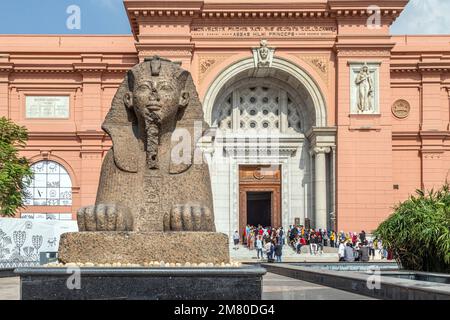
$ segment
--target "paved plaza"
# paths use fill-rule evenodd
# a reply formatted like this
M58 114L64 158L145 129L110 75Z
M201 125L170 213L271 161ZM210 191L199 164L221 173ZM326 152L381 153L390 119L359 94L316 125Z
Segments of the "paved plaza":
M262 299L265 300L375 300L372 298L336 289L315 284L271 273L267 273L264 277L263 282L263 294Z
M263 284L263 300L366 300L371 298L327 287L274 274L269 273L264 277ZM9 277L7 278L0 278L0 300L18 300L20 297L20 291L19 287L20 281L18 277Z

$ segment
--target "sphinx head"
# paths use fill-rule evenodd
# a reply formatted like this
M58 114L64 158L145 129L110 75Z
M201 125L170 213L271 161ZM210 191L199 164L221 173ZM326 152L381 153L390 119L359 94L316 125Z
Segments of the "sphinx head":
M146 61L128 72L128 87L129 91L124 95L124 102L125 106L133 111L138 121L138 125L145 125L145 123L158 123L162 125L166 123L174 123L178 115L189 104L190 96L189 92L185 90L185 86L188 73L175 64L157 57L144 60Z
M191 131L197 121L203 121L203 110L192 77L188 71L182 69L179 64L157 57L152 57L135 66L128 72L126 77L117 91L102 127L110 136L113 142L115 164L122 170L129 172L137 172L137 160L136 155L141 147L139 140L144 142L149 168L154 169L159 167L158 146L167 144L167 137L178 128L184 128ZM177 173L187 169L188 165L183 168L170 167L171 173Z

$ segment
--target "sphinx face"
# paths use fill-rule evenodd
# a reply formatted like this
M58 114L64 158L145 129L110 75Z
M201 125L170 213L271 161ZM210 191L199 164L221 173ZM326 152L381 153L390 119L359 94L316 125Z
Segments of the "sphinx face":
M143 120L145 120L152 114L157 116L161 122L175 117L178 111L180 97L180 93L176 81L172 81L168 79L160 78L162 79L153 78L142 82L137 85L133 93L133 107L137 116Z

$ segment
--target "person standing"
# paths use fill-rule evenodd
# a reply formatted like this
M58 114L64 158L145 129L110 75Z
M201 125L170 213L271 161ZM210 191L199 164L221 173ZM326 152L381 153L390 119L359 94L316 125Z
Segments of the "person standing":
M312 255L316 255L317 253L317 237L315 233L313 232L311 232L310 239L310 254Z
M324 246L330 246L330 239L329 234L327 230L326 229L323 233L323 238Z
M353 234L352 232L351 239L353 246L356 246L357 241L357 237L358 237L355 231Z
M281 264L282 260L281 258L282 256L282 248L283 246L278 240L277 243L275 246L275 252L276 262L280 262Z
M280 227L279 232L279 243L282 245L286 244L285 243L285 234L283 228L284 227Z
M373 261L375 258L375 246L373 240L370 240L368 245L369 249L369 260L371 256Z
M299 237L296 245L296 253L299 254L301 253L302 241L303 238L301 237Z
M249 245L249 249L252 250L254 249L255 239L255 231L256 231L253 227L250 231Z
M265 245L264 246L264 247L267 257L268 262L271 262L273 258L272 255L272 242L269 238Z
M341 230L340 235L340 240L341 242L345 242L346 240L346 236L343 230Z
M260 235L258 235L256 241L255 245L257 253L257 259L263 259L263 245L262 240Z
M366 239L360 248L360 261L363 262L369 262L369 248L367 240Z
M360 241L362 243L364 243L366 240L366 234L364 230L363 229L359 235Z
M323 253L324 243L324 239L321 232L319 232L319 235L317 237L317 243L318 249L317 249L320 255L324 254Z
M332 229L330 236L330 244L333 249L335 246L335 233Z
M339 261L344 261L345 257L345 249L346 247L343 241L341 241L339 245L338 252L339 257Z
M233 236L234 244L234 248L232 249L237 250L239 249L239 244L240 238L238 230L237 232L236 230Z

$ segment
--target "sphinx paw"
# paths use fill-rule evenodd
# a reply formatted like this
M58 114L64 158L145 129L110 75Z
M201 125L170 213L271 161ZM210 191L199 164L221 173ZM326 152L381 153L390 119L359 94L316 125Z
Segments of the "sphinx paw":
M208 207L198 204L186 204L182 205L176 205L172 208L171 212L164 217L164 231L200 231L211 232L215 231L213 216L211 211Z
M79 209L77 216L79 231L133 231L133 217L128 208L114 204L100 204L98 205L90 206Z

